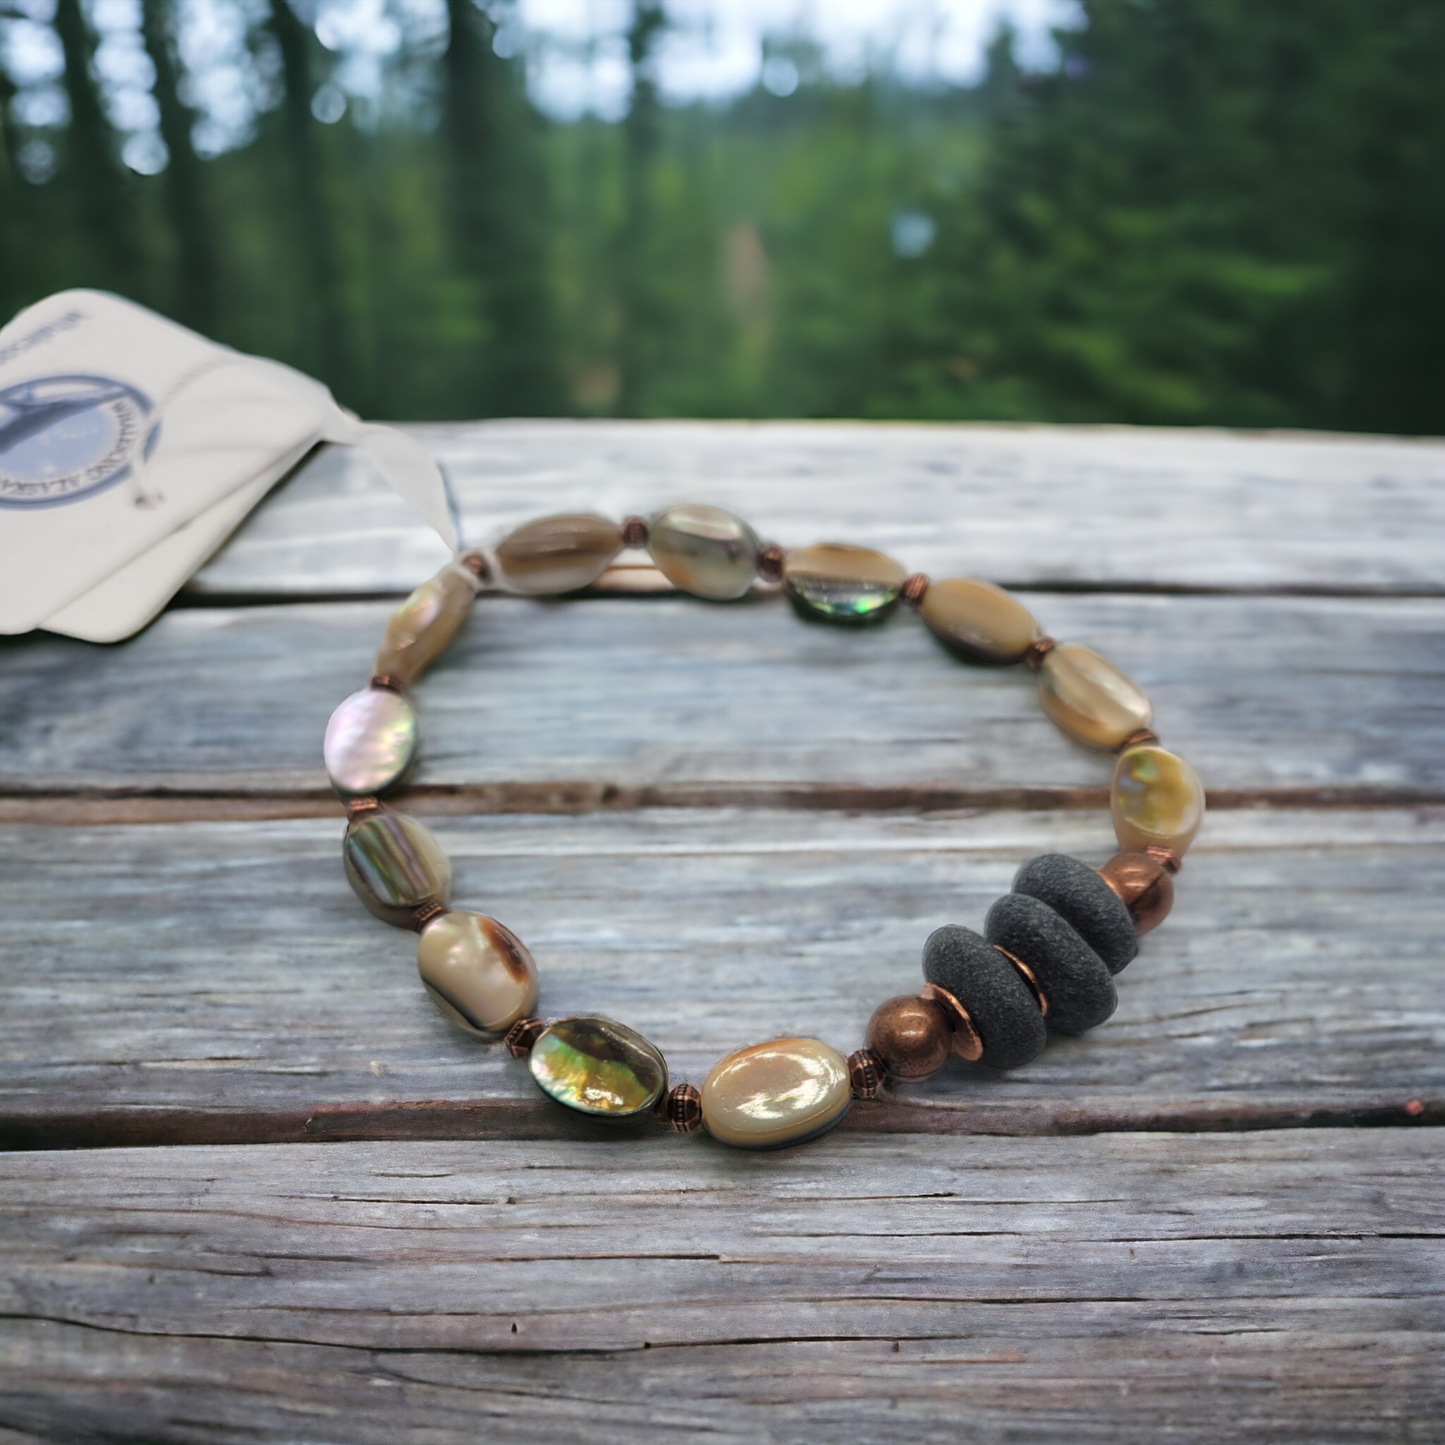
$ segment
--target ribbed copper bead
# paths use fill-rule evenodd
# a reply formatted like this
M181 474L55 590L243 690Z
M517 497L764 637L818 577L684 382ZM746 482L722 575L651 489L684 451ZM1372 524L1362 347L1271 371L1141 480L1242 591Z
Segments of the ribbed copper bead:
M390 673L377 673L370 678L369 685L373 688L383 689L404 695L407 689L405 684L401 679Z
M900 590L901 600L908 606L915 609L919 607L930 585L931 580L927 574L915 573L906 578Z
M1143 935L1161 923L1173 907L1174 887L1171 872L1164 861L1145 852L1119 852L1097 871L1127 907L1134 921L1136 935Z
M547 1028L545 1021L535 1017L527 1017L517 1021L504 1037L504 1043L513 1057L521 1059L529 1057L537 1040Z
M700 1128L703 1120L700 1091L689 1082L675 1086L667 1095L665 1101L665 1112L672 1129L679 1134L691 1133Z
M435 901L430 901L419 906L413 910L412 919L412 926L419 934L427 924L447 911L441 904Z
M952 1028L947 1015L936 1001L917 995L905 995L887 1000L875 1010L867 1025L864 1045L879 1058L886 1074L904 1081L918 1081L931 1076L944 1066L952 1050Z
M629 548L641 548L646 546L649 535L649 526L647 520L640 516L633 515L626 518L622 524L621 530L624 545Z
M1146 744L1158 744L1160 740L1158 736L1151 728L1140 728L1125 738L1116 751L1123 752L1135 746Z
M857 1099L876 1100L881 1093L885 1076L885 1072L881 1061L873 1051L865 1048L852 1053L847 1058L852 1092Z

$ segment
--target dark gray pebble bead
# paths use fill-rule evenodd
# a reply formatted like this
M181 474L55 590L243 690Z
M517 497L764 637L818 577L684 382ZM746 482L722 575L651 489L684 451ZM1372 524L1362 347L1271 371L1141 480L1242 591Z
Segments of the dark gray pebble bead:
M1068 922L1046 904L1028 895L1013 893L996 900L985 920L985 937L1022 961L1032 972L1048 1004L1046 1021L1048 1028L1069 1033L1083 1032L1105 1021L1115 1010L1117 999L1113 981L1103 961Z
M1036 857L1022 867L1013 883L1013 891L1041 900L1067 921L1102 959L1111 974L1118 974L1137 954L1137 940L1132 916L1122 900L1095 870L1079 860L1064 855L1052 854Z
M1011 964L981 936L963 926L949 925L937 929L926 941L923 956L924 979L949 992L966 1009L983 1045L981 1062L998 1069L1016 1068L1033 1060L1042 1050L1046 1041L1046 1026L1031 992Z

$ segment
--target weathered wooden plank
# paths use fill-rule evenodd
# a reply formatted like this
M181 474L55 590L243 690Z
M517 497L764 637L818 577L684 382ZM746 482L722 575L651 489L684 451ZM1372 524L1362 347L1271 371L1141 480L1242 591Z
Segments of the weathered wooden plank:
M804 624L780 598L724 608L677 599L598 599L553 604L496 598L482 600L462 637L418 690L427 743L418 780L432 807L527 810L727 801L872 807L1102 803L1111 760L1067 741L1042 714L1028 670L981 668L953 659L908 612L863 632ZM1122 664L1152 695L1159 731L1193 761L1218 802L1445 799L1445 600L1043 595L1030 599L1055 635L1086 639ZM214 817L218 794L271 799L274 812L334 809L320 766L320 738L332 707L365 679L388 608L380 602L175 611L122 649L36 636L9 644L0 673L0 800L10 816L56 817L50 797L26 803L27 795L82 790L202 794L192 814Z
M1381 438L1103 427L930 426L823 423L578 422L553 420L408 427L441 459L452 479L470 543L486 543L524 520L551 511L647 512L676 501L702 500L733 509L786 546L834 537L884 547L914 568L945 576L965 571L1016 584L1440 592L1445 512L1445 442ZM441 558L441 546L356 456L324 452L286 486L193 584L198 595L299 595L407 590Z
M416 982L411 935L380 925L362 910L341 879L336 821L5 829L0 895L7 945L0 959L0 1138L18 1146L363 1137L576 1136L568 1115L541 1099L517 1062L446 1024ZM1036 1063L1006 1076L956 1062L928 1085L898 1089L892 1103L854 1108L853 1128L911 1132L1073 1132L1127 1128L1256 1128L1279 1124L1445 1118L1445 1014L1438 981L1445 923L1435 894L1445 854L1445 813L1439 810L1235 811L1212 815L1180 878L1175 912L1121 977L1119 1013L1090 1037L1055 1040ZM551 1013L603 1011L638 1028L664 1049L676 1077L698 1079L719 1055L757 1038L802 1031L852 1049L878 1001L919 987L919 951L930 930L952 920L976 926L1023 859L1050 849L1102 860L1111 850L1107 818L1079 811L944 817L650 809L631 813L446 821L437 832L457 868L456 902L497 914L530 944L544 975L542 1007Z
M787 1155L749 1156L662 1140L510 1144L418 1143L12 1155L0 1162L0 1422L51 1439L395 1441L672 1439L700 1433L726 1441L923 1440L1037 1441L1430 1441L1445 1407L1445 1279L1439 1130L1384 1130L1213 1136L1098 1136L1084 1140L896 1140L840 1135Z

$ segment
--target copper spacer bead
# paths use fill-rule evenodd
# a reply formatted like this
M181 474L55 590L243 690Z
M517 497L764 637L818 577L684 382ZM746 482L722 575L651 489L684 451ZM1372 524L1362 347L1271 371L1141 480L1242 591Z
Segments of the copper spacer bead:
M1153 930L1168 914L1173 904L1174 890L1172 876L1162 861L1144 852L1125 851L1117 854L1096 871L1127 907L1134 922L1136 937Z
M640 516L633 515L628 517L622 522L621 533L624 545L630 548L641 548L646 546L651 532L647 520Z
M505 1035L504 1042L513 1057L521 1059L529 1056L536 1041L548 1026L543 1020L535 1017L528 1017L517 1021Z
M381 810L381 804L375 796L367 796L348 799L345 804L347 815L349 821Z
M969 1062L974 1062L981 1058L983 1050L983 1042L969 1014L956 997L938 985L926 983L920 996L937 1004L942 1009L952 1028L952 1050L955 1055Z
M665 1112L672 1129L679 1134L691 1133L700 1128L703 1121L700 1091L689 1082L675 1086L665 1097Z
M1031 992L1043 1016L1047 1018L1048 1008L1048 1001L1032 971L1021 959L995 943L993 946L1017 971Z
M775 582L781 579L786 559L786 551L777 543L769 543L760 550L758 564L758 574L765 581Z
M1033 640L1029 645L1024 655L1024 660L1027 666L1034 672L1039 671L1044 659L1057 645L1053 637L1043 636Z
M900 597L908 607L916 609L920 606L931 582L927 574L913 573L906 578L900 590Z
M488 582L491 577L491 569L486 557L479 551L468 551L459 554L456 560L460 566L477 578L481 582Z
M419 934L430 921L440 916L447 911L441 904L435 901L430 901L416 907L413 911L411 927Z
M369 687L388 690L405 696L407 690L404 682L393 674L385 673L377 673L370 678Z
M1182 860L1179 855L1169 848L1157 846L1151 846L1145 850L1146 854L1157 861L1171 875L1177 874L1182 865Z
M865 1047L878 1057L886 1074L904 1081L914 1082L930 1077L944 1066L952 1050L952 1029L947 1015L937 1002L917 994L888 999L876 1009L869 1020L865 1034Z
M1145 744L1158 744L1160 740L1157 734L1150 728L1141 728L1130 734L1119 746L1116 751L1121 753L1133 747Z
M874 1100L881 1095L885 1074L881 1059L870 1049L865 1048L852 1053L847 1057L852 1092L857 1099Z

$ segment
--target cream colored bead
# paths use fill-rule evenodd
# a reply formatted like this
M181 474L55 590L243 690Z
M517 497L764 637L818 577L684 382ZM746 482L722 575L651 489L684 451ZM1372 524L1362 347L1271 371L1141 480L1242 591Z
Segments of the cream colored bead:
M1126 749L1117 761L1111 794L1111 809L1117 837L1122 850L1142 851L1152 847L1168 849L1181 857L1193 841L1205 812L1204 788L1193 768L1182 758L1155 744L1144 744Z
M434 1002L452 1020L473 1033L503 1034L520 1018L534 1011L538 993L537 971L528 949L496 919L460 910L443 913L426 923L418 937L418 971Z
M497 545L494 555L503 581L512 590L532 595L553 595L574 591L592 584L624 546L620 528L612 520L591 514L566 514L542 518L518 528Z
M448 646L467 617L476 593L476 578L462 567L450 564L414 590L402 605L393 612L387 623L373 666L373 674L392 676L406 686L412 686L428 665Z
M688 505L669 508L652 521L647 546L656 565L671 582L694 595L715 600L733 600L747 593L756 577L761 547L751 528L740 519L720 509L701 505Z
M1041 634L1032 615L1005 591L986 582L969 579L946 579L930 583L918 611L926 624L943 643L978 660L1000 664L1016 663L1023 658L1033 640Z
M830 1129L845 1116L853 1098L847 1060L827 1044L808 1038L783 1038L743 1048L718 1062L707 1075L700 1092L704 1126L714 1138L735 1147L753 1149L775 1148L804 1141Z
M1045 712L1064 731L1085 745L1106 750L1117 749L1132 733L1148 727L1152 719L1152 707L1144 693L1108 660L1081 644L1067 643L1054 647L1045 656L1039 670L1039 696Z

